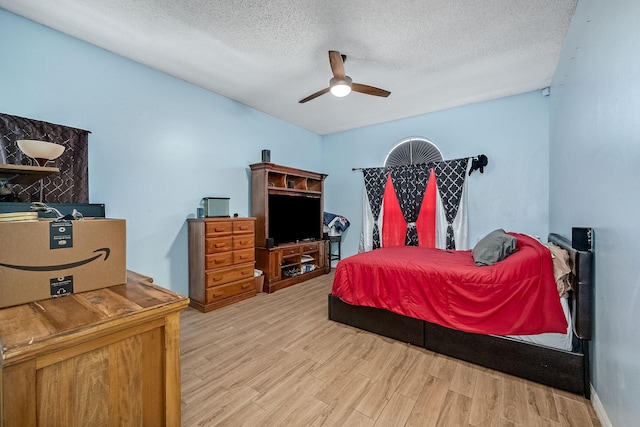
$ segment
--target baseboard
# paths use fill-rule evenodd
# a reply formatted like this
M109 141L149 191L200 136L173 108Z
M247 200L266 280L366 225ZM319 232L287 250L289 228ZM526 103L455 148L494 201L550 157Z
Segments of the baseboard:
M603 427L613 427L603 406L592 384L591 387L591 402L594 410L602 426Z

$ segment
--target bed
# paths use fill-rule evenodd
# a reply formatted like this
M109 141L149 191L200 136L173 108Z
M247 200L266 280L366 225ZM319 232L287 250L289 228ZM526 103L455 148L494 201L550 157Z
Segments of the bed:
M512 299L494 310L481 305L479 315L469 315L470 304L455 296L460 284L448 273L444 282L436 287L422 283L423 292L414 292L410 299L407 293L395 292L396 296L386 294L378 282L386 280L382 271L390 269L384 264L368 279L355 273L357 267L349 264L359 259L358 255L339 261L332 291L328 298L328 315L329 319L443 354L590 398L589 343L592 333L593 255L591 251L580 251L572 248L570 240L552 232L547 240L567 251L571 260L572 270L572 289L564 305L556 292L553 304L548 292L529 296L528 291L541 285L532 278L511 293L528 297L514 298L499 293L502 286L492 289L490 297L482 296L487 303L495 295L494 302ZM387 282L397 283L399 278L405 281L425 272L411 271L411 266L401 265L387 276ZM543 331L553 330L556 338L569 343L567 349L545 341L537 342ZM522 323L517 311L539 313L540 322L534 325ZM429 292L446 292L447 303L439 307L428 299ZM519 246L519 250L500 263L517 264L528 253ZM372 288L381 295L378 301L372 301L376 296L364 295L358 282L367 282L366 288ZM529 276L543 276L549 273L547 267L541 266L539 275L533 266L522 269L533 269ZM457 254L441 251L439 263L446 265L446 257ZM378 251L378 256L391 263L395 256ZM499 272L500 279L507 283L514 279L505 273ZM482 274L488 274L492 266L474 268ZM437 281L427 269L428 282ZM420 304L430 305L426 315ZM504 328L505 324L515 324L515 329ZM464 273L458 281L467 281ZM550 303L552 308L540 308ZM345 286L354 288L345 290Z

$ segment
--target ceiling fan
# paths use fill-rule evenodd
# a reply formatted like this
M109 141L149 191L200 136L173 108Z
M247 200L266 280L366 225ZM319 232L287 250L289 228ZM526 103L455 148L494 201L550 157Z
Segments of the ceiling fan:
M299 101L299 103L304 103L330 91L334 96L343 97L347 95L352 91L359 92L365 94L383 97L389 96L390 92L373 86L357 83L353 83L351 78L345 74L344 67L344 62L346 59L346 55L342 55L337 51L329 51L329 58L331 67L333 74L333 78L331 78L329 87L323 89Z

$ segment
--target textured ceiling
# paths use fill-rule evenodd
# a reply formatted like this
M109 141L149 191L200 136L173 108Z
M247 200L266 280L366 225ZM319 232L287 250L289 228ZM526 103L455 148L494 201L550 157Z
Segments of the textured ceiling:
M212 91L319 134L331 133L544 88L550 84L577 0L356 0L350 1L282 0L0 0L0 7ZM301 105L299 100L327 86L331 77L328 50L337 50L348 56L344 70L354 81L390 90L391 96L383 98L354 93L342 99L327 94Z

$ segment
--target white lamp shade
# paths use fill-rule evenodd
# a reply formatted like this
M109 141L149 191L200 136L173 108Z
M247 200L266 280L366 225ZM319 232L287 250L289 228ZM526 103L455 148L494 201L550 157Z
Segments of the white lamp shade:
M345 85L340 84L334 86L330 89L332 94L337 97L343 97L347 95L351 92L351 88L347 85Z
M347 95L351 92L351 87L352 81L350 77L346 76L344 79L332 78L330 81L330 90L333 95L337 97L343 97Z
M17 144L19 148L23 153L32 158L37 160L39 165L42 166L48 161L58 158L65 151L65 147L59 144L44 141L34 140L18 140Z

